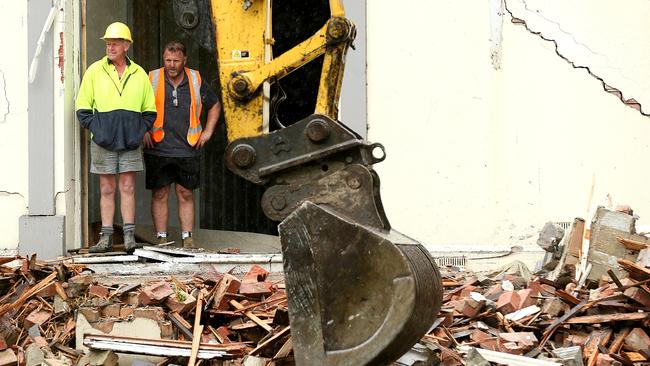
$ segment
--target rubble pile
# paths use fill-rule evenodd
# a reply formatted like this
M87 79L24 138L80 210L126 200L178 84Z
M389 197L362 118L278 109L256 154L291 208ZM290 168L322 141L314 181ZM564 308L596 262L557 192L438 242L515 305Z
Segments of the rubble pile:
M449 271L444 277L443 283L445 290L443 308L431 331L421 341L421 350L444 365L551 365L581 366L638 365L650 363L650 275L647 238L636 233L634 227L635 218L629 214L600 208L591 223L589 250L582 251L584 220L576 219L567 233L555 224L549 224L542 230L538 244L548 252L543 271L534 275L522 269L521 265L512 264L497 273L481 275Z
M13 257L0 258L0 365L118 365L123 354L132 354L137 365L245 365L250 364L281 365L292 359L286 296L282 281L270 282L268 271L254 264L242 279L227 273L209 272L182 279L173 276L142 283L136 278L115 277L110 280L96 276L83 265L62 261L47 263L33 258ZM145 355L157 357L148 360Z

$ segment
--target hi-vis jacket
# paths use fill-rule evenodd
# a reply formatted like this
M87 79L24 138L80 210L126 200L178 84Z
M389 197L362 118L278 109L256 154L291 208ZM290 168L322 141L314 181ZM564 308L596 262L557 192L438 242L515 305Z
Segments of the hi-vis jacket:
M188 81L190 93L190 114L189 126L187 134L187 141L191 146L195 146L201 136L202 130L202 126L200 122L200 116L202 108L202 104L200 92L201 88L201 77L198 71L185 67L185 71ZM165 134L164 131L165 91L164 67L149 72L149 77L155 93L156 104L158 113L152 129L152 135L155 142L159 142L163 140Z
M76 102L76 113L82 127L90 129L93 135L92 139L98 145L112 151L120 151L133 150L139 147L146 132L150 130L156 117L155 97L146 71L127 58L127 67L120 79L115 69L106 56L90 66L84 75Z

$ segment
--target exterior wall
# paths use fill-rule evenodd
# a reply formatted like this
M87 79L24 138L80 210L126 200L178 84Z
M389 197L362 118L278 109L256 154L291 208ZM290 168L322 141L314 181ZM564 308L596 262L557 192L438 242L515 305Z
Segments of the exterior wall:
M28 129L27 120L28 100L27 96L28 92L27 27L27 0L22 0L0 2L0 31L11 36L11 57L0 57L0 157L2 157L2 174L0 174L0 211L2 215L0 221L0 253L15 252L18 244L19 230L18 222L19 217L27 213L28 201L28 148L27 139Z
M38 100L30 101L28 96L29 84L28 74L34 49L29 50L28 33L28 0L0 1L0 30L11 35L11 57L5 57L0 62L0 150L3 172L0 176L0 233L0 253L16 253L19 246L19 218L29 214L30 162L29 155L30 147L28 135L29 126L28 109L48 115ZM67 247L73 247L79 238L78 223L75 204L78 181L78 171L75 167L75 156L77 136L73 109L74 89L78 82L78 51L76 35L78 31L78 3L71 0L61 1L52 26L46 36L53 47L45 47L39 57L41 65L52 64L54 71L54 102L53 119L42 123L54 123L54 146L40 148L32 143L31 153L38 157L54 160L52 175L54 179L53 191L49 193L53 200L54 210L52 218L65 216L65 237ZM46 246L53 244L44 239L41 245ZM44 72L45 67L40 66L36 72ZM51 2L45 2L44 7L49 8ZM38 181L31 186L38 187ZM42 28L42 23L37 25Z
M437 249L500 249L515 244L534 244L538 231L546 221L570 221L577 216L590 220L597 205L631 204L640 217L639 225L650 223L650 192L647 188L648 174L643 163L649 155L650 120L643 113L650 113L650 76L647 72L650 61L647 40L650 4L642 0L628 2L572 0L558 2L507 0L507 9L529 26L512 23L512 17L499 0L487 2L406 0L398 4L377 1L368 3L368 57L369 139L386 145L387 160L376 167L382 180L383 203L394 227ZM642 106L642 113L626 105L614 94L605 92L599 77L623 93L623 101L634 97ZM558 44L543 40L536 32Z

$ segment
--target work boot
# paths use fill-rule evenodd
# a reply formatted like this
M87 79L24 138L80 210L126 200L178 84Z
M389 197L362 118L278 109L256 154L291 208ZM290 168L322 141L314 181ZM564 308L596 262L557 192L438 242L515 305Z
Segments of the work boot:
M124 244L125 250L126 252L131 253L136 249L138 248L142 248L143 246L142 244L136 243L134 232L133 230L129 230L124 232Z
M169 239L166 237L157 237L157 244L160 245L165 244L169 242Z
M113 243L112 242L112 235L102 233L96 245L88 249L89 254L90 253L104 253L108 251L112 250Z
M192 237L188 237L184 239L182 239L182 242L183 248L191 249L195 248Z

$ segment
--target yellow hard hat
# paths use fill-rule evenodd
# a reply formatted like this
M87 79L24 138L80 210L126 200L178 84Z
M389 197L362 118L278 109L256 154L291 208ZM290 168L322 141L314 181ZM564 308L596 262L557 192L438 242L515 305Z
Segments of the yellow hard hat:
M129 30L128 26L123 23L119 22L114 22L108 26L103 37L100 39L123 39L128 41L132 43L132 39L130 30Z

